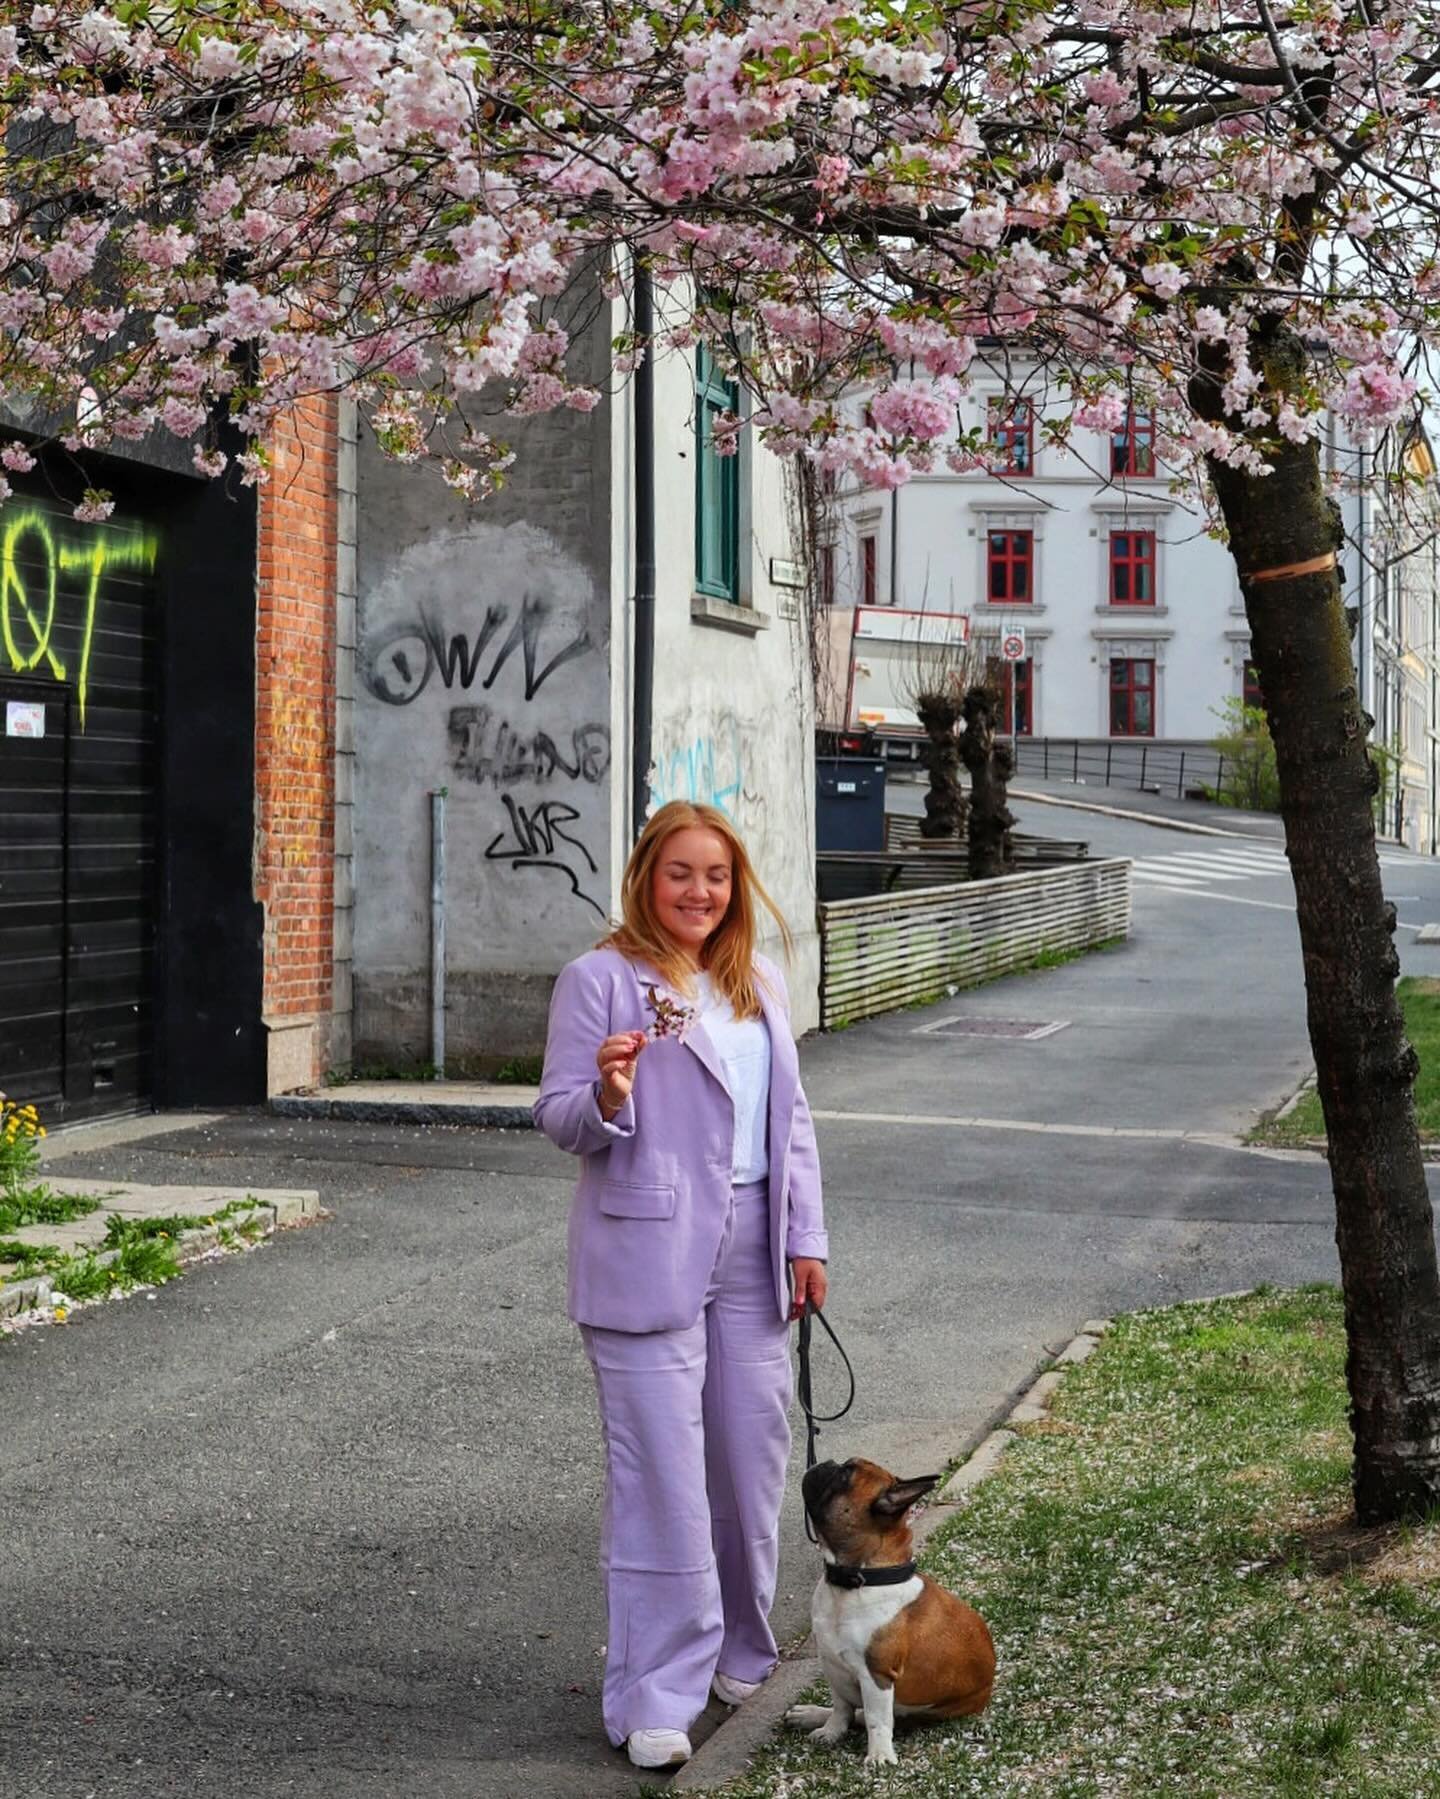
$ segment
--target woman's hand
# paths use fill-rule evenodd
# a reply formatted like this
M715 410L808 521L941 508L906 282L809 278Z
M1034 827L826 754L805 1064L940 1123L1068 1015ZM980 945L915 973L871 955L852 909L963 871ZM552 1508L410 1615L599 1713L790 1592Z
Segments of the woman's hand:
M601 1044L596 1057L601 1079L600 1109L607 1123L622 1109L632 1092L637 1058L646 1041L645 1034L639 1030L609 1036Z
M797 1257L790 1261L792 1276L792 1303L790 1315L792 1322L803 1315L807 1299L815 1310L823 1309L828 1289L827 1269L824 1262L813 1258Z

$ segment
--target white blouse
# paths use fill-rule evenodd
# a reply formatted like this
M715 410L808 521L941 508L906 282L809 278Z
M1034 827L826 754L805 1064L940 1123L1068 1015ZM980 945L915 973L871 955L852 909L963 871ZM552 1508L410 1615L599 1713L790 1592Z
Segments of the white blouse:
M722 1064L734 1111L732 1181L736 1184L762 1181L768 1174L768 1107L772 1054L769 1028L763 1016L738 1021L729 1002L717 992L708 974L696 976L700 1022Z

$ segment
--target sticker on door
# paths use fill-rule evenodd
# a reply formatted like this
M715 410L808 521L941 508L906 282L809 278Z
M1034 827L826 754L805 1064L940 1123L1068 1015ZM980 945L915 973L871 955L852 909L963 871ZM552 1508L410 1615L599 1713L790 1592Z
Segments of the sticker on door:
M45 707L43 702L34 702L7 700L6 705L6 737L42 739L45 735Z

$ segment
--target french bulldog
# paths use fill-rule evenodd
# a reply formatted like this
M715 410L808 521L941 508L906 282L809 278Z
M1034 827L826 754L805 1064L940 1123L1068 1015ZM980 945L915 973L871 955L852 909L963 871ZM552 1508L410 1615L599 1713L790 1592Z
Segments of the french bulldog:
M902 1481L875 1462L854 1458L842 1464L823 1462L808 1470L801 1485L804 1502L826 1561L811 1603L814 1634L833 1700L832 1706L796 1705L787 1712L787 1722L825 1745L839 1744L860 1716L867 1731L866 1764L894 1764L893 1727L895 1715L942 1719L979 1714L991 1697L996 1665L992 1639L985 1622L971 1608L914 1567L909 1510L938 1480L936 1474Z

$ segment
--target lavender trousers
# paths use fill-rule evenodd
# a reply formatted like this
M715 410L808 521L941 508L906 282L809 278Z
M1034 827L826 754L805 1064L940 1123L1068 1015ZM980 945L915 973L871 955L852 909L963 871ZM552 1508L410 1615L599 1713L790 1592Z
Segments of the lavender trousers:
M687 1729L706 1704L716 1669L741 1681L759 1681L774 1667L778 1651L767 1619L776 1584L779 1518L790 1445L787 1414L792 1384L787 1325L778 1317L770 1255L768 1190L763 1183L733 1188L727 1222L700 1318L685 1329L634 1334L582 1325L583 1341L595 1375L608 1468L600 1557L607 1593L608 1641L602 1713L607 1734L617 1748L637 1728Z

